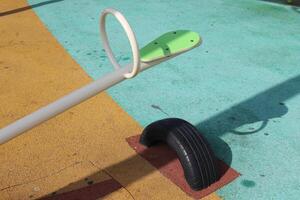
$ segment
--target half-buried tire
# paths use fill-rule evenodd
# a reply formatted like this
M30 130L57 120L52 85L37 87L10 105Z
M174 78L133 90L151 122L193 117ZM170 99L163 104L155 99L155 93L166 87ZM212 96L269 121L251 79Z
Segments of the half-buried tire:
M187 182L193 190L200 190L206 188L219 179L218 168L217 164L216 159L206 140L205 139L192 124L184 120L176 118L170 118L157 121L152 123L145 128L142 134L140 139L140 143L148 147L149 147L161 142L166 143L169 147L175 151L183 168L185 176Z

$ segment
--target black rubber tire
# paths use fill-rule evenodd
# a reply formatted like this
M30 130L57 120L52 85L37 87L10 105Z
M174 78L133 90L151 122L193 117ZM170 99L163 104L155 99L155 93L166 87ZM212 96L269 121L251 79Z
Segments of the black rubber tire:
M175 118L169 118L154 122L147 126L144 130L142 134L140 139L140 143L148 147L152 146L158 143L163 142L170 146L176 153L183 168L185 176L187 182L193 190L200 190L206 188L219 179L218 167L215 156L212 151L209 145L205 139L193 125L186 121L181 119Z

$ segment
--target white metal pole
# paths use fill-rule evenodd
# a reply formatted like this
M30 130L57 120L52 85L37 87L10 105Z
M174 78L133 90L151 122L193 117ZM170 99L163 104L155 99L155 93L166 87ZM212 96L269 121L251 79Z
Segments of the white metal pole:
M108 8L103 11L100 17L100 28L101 36L104 47L109 59L117 70L81 88L42 108L20 119L1 129L0 130L0 145L45 121L55 116L80 103L114 85L122 81L126 78L132 78L140 71L141 65L138 46L135 35L125 17L118 11L112 8ZM113 14L120 23L124 29L129 40L132 49L133 57L133 63L128 65L123 68L117 63L115 59L112 51L109 44L106 32L105 21L107 14ZM144 68L151 66L148 64L143 64Z
M124 80L125 79L124 75L125 69L117 70L81 88L76 90L56 101L16 121L4 128L0 129L0 144L2 144L30 129L55 116L80 103L94 96L100 92Z
M43 107L36 111L16 121L1 129L0 130L0 145L20 135L24 132L48 120L78 104L90 98L124 80L127 79L123 74L128 74L132 68L132 64L128 64L123 68L116 70L93 82L76 90L54 102L48 105ZM147 69L164 61L168 60L175 56L168 57L148 63L141 62L139 73Z
M76 105L90 98L112 86L126 79L134 77L138 73L147 69L162 62L170 59L180 54L180 53L171 55L171 56L145 63L140 61L137 42L133 32L127 21L123 15L119 12L113 9L107 9L102 13L100 21L100 25L104 47L109 58L116 70L93 82L81 88L76 90L54 102L48 105L43 107L36 111L16 121L1 129L0 130L0 145L18 136L24 132L59 114ZM133 56L133 63L121 68L115 59L108 42L107 37L105 30L105 16L110 13L114 15L119 21L123 27L129 39L132 50Z

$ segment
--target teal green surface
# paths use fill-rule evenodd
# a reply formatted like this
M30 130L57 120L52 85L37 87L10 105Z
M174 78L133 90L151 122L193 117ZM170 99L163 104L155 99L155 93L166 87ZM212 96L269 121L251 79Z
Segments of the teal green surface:
M102 49L99 35L98 20L101 10L108 7L119 9L128 19L135 32L141 48L153 39L168 31L180 29L194 30L203 37L203 45L187 53L140 74L135 79L126 81L108 90L109 94L135 119L144 126L153 121L167 117L181 117L191 122L199 128L208 139L219 158L223 159L241 174L239 178L216 193L227 199L264 199L299 199L300 193L300 102L300 15L298 8L263 1L243 0L189 0L185 1L149 0L105 0L101 1L93 0L65 0L35 8L37 14L57 39L92 78L96 79L113 69ZM118 59L122 63L130 62L130 51L129 44L119 25L113 18L109 18L108 29L110 38ZM31 5L41 1L30 0Z

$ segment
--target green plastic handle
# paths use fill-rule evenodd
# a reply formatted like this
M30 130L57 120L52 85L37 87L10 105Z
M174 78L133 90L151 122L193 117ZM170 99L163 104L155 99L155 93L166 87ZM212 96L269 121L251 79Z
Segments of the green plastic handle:
M140 52L141 61L144 62L150 62L177 54L187 51L191 49L200 45L202 40L198 33L187 30L176 30L178 31L174 31L166 33L151 42L141 49Z

